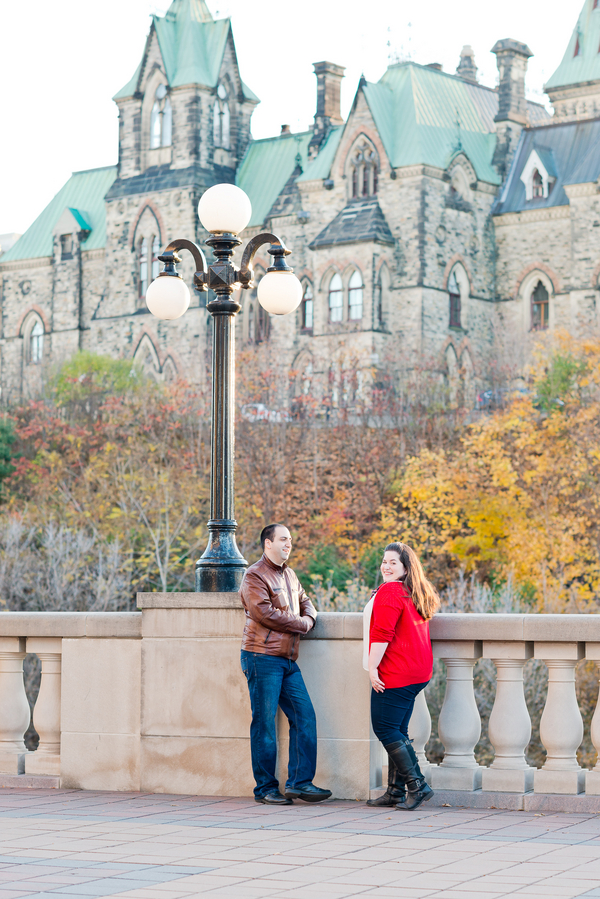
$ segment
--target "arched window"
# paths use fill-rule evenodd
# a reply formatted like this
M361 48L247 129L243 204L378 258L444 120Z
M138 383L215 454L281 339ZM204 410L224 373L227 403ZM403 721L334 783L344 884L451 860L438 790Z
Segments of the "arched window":
M453 271L450 276L448 281L449 303L449 327L461 328L461 297L460 288L456 277L456 273Z
M312 332L314 320L314 301L312 288L310 282L306 282L304 288L302 307L302 330Z
M367 141L363 140L352 153L350 165L351 171L352 198L367 198L376 194L378 185L378 157L376 152Z
M548 328L549 324L549 295L545 285L539 280L531 295L531 310L532 330L544 330Z
M160 245L158 236L154 236L152 239L152 249L151 272L151 281L155 280L158 276L160 268L160 265L158 257L160 252Z
M383 302L383 291L382 274L380 273L377 281L376 290L376 319L377 327L383 327L384 323Z
M257 302L256 307L255 341L257 344L268 340L270 335L270 318L269 313L265 310L261 304Z
M535 169L533 173L532 180L532 195L535 199L536 197L541 198L544 196L544 183L543 178L538 169Z
M213 110L213 128L214 146L226 149L230 149L230 111L227 90L223 84L219 84Z
M340 322L343 318L343 286L341 276L336 273L331 279L329 286L329 316L331 322Z
M32 328L29 332L28 339L27 359L30 364L41 364L43 357L44 329L40 320L36 318Z
M139 285L139 299L145 299L148 286L148 242L147 238L143 238L139 247L139 275L138 279Z
M349 320L360 320L363 316L363 285L361 275L358 270L355 270L350 278L348 286L349 316Z
M172 139L172 107L167 93L167 89L164 84L160 84L157 89L155 95L155 100L152 108L150 122L150 148L155 149L163 146L170 146Z

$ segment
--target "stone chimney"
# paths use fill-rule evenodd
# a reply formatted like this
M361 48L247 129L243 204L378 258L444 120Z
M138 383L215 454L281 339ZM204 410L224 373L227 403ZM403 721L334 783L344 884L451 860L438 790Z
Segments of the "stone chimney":
M317 106L313 128L313 136L309 145L309 157L314 158L317 154L319 149L332 127L343 123L340 108L341 81L344 76L345 68L327 61L321 61L313 64L315 74L317 78Z
M497 41L491 52L496 53L499 75L498 98L498 112L495 118L496 125L497 141L493 164L503 179L506 175L522 130L528 123L528 114L525 93L525 77L529 58L533 55L527 45L512 39Z
M469 81L474 83L478 83L477 72L477 67L475 64L475 58L473 48L469 45L464 45L460 54L460 61L455 73L464 80Z

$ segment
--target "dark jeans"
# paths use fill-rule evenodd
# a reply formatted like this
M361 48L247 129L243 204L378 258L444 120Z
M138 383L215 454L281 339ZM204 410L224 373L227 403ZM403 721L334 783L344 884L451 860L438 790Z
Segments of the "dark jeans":
M386 688L383 693L378 693L374 690L371 691L371 717L373 729L380 742L385 746L408 738L408 726L414 707L416 697L426 686L428 682L397 688Z
M278 704L288 719L290 730L288 777L285 789L296 789L311 783L315 775L317 747L316 719L313 707L297 663L281 657L267 655L241 650L241 666L248 682L252 714L252 721L250 730L252 766L256 785L254 792L257 798L279 788L276 772L277 744L275 720Z

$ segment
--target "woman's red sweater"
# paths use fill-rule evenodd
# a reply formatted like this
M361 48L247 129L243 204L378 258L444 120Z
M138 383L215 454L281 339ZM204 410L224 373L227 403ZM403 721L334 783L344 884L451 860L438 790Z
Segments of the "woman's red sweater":
M374 643L389 643L379 667L379 676L387 688L395 688L427 682L432 676L433 659L428 621L423 619L413 604L410 593L402 582L396 581L382 584L375 596L370 626L370 646Z

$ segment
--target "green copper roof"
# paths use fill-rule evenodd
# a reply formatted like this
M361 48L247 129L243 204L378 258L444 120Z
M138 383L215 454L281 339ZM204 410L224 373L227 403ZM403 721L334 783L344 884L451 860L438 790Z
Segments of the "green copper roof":
M308 181L328 178L330 174L332 165L343 131L343 126L333 127L321 148L317 157L307 165L302 175L298 177L297 181Z
M493 119L497 105L497 92L435 69L413 63L403 63L389 67L379 82L363 84L365 95L391 164L394 168L420 164L426 164L445 169L457 152L463 151L472 163L479 179L494 184L500 184L499 176L491 164L496 141Z
M152 15L152 28L156 33L169 85L173 87L190 84L199 84L211 87L216 87L227 40L231 30L230 18L213 20L204 0L174 0L164 17ZM138 90L142 66L141 62L132 78L114 97L115 100L131 96ZM243 85L244 94L248 99L259 100L247 86Z
M116 177L116 166L107 167L74 173L63 187L12 248L2 256L1 263L16 260L51 256L53 249L53 229L67 207L86 231L90 227L92 232L82 246L85 250L105 247L106 241L106 226L104 197Z
M600 6L594 9L594 0L586 0L562 61L545 86L545 89L562 87L600 79Z
M304 132L297 134L280 136L251 142L239 167L236 178L236 184L248 194L252 204L252 218L249 226L262 225L273 204L296 167L296 156L300 154L300 164L304 170L307 164L307 150L313 132Z

